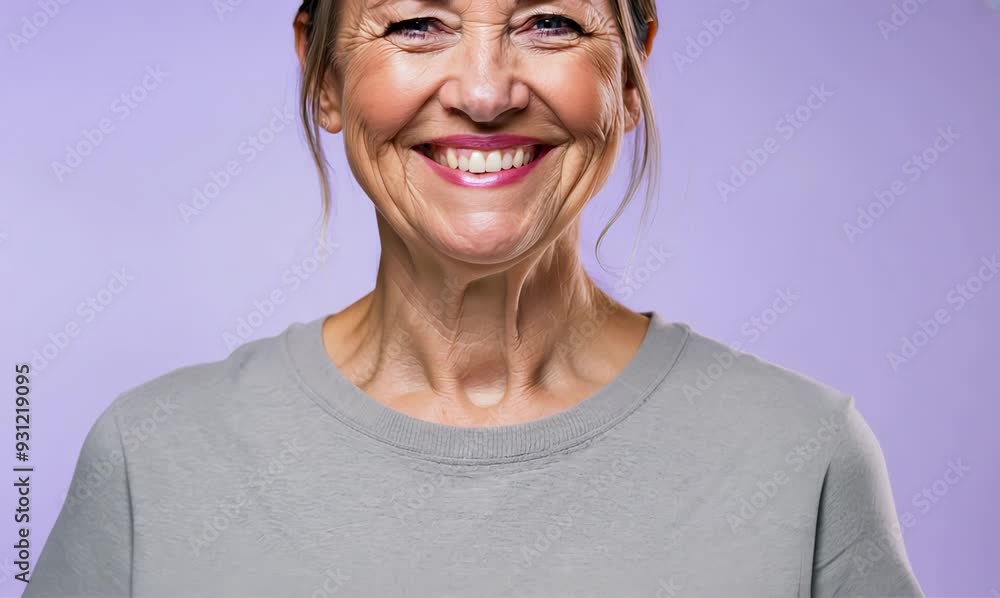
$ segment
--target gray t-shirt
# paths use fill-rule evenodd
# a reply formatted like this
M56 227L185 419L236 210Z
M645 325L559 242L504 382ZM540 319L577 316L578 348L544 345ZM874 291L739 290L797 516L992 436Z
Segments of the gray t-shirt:
M900 596L923 595L907 561L880 446L848 395L728 346L654 314L639 351L614 381L574 407L531 423L485 428L454 427L418 420L379 403L350 383L328 358L321 337L322 317L239 347L226 360L178 369L120 395L95 422L84 443L66 502L39 558L24 596L162 597L337 596L487 597Z

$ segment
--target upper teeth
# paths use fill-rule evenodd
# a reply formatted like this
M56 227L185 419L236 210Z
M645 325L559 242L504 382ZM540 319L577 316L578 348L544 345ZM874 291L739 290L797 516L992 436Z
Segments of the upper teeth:
M499 150L485 151L470 149L431 146L429 152L430 156L441 165L467 172L476 173L496 172L513 168L517 168L530 163L535 156L535 146L520 146Z

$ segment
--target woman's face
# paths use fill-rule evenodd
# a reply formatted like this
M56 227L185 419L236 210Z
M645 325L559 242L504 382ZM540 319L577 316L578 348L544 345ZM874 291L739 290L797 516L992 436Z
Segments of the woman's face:
M344 0L336 42L337 68L322 108L332 131L342 127L351 170L385 219L404 240L416 240L449 257L466 263L501 264L546 246L561 234L605 181L617 157L622 135L636 124L639 99L634 88L625 84L623 43L610 0Z

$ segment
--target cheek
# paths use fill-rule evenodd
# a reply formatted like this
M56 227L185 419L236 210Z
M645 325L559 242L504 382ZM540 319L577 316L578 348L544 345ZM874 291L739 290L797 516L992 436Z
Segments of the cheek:
M345 120L354 122L370 136L368 142L379 143L392 138L405 127L425 102L432 89L425 68L419 67L397 51L388 49L372 51L355 58L345 70L343 107Z
M567 194L556 208L563 213L563 218L575 217L583 205L590 200L603 184L618 158L620 141L624 132L624 110L622 88L617 82L614 53L610 51L600 60L591 53L584 56L569 56L539 73L537 88L542 100L551 110L572 140L560 164L558 189Z
M561 123L578 142L591 142L601 145L615 136L616 130L623 126L623 101L620 88L614 75L614 52L606 51L603 56L583 55L569 56L553 61L537 73L535 87Z

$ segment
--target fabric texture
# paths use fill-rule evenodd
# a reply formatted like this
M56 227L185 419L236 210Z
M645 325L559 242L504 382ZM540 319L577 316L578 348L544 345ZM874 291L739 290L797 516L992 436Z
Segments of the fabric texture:
M291 325L282 334L244 344L224 360L177 369L120 395L96 420L84 441L66 500L35 567L25 598L59 597L444 596L618 597L749 596L776 597L923 596L906 557L881 448L850 396L804 376L729 347L651 312L649 328L637 354L612 382L570 409L530 423L486 428L453 427L418 420L379 403L348 381L328 359L321 336L323 318Z

